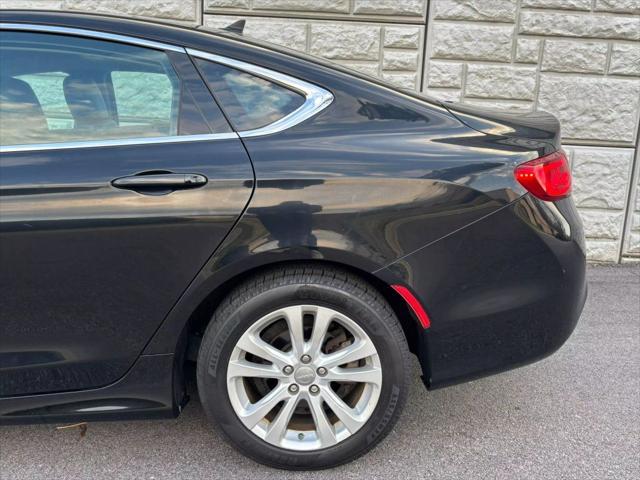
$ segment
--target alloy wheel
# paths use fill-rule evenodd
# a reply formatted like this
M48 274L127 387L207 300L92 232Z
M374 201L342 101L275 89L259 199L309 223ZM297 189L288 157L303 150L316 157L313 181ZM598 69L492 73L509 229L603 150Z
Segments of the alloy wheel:
M382 384L382 370L378 352L368 335L355 321L333 309L316 305L297 305L278 309L257 320L238 340L231 355L227 371L227 390L233 410L246 428L267 442L282 448L301 451L315 450L332 446L355 434L370 418L377 404Z

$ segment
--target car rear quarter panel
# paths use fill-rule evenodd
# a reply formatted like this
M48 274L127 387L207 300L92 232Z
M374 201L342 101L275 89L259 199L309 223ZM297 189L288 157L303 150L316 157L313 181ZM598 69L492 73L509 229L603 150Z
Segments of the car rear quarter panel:
M544 202L527 195L495 212L491 217L473 224L375 273L383 278L396 279L411 287L425 305L431 318L431 328L421 331L419 352L425 384L430 388L439 388L510 369L536 361L556 351L567 339L575 327L586 299L585 256L582 226L571 198L556 203Z
M517 164L540 155L549 145L543 142L520 143L515 139L482 133L469 128L445 109L379 86L358 80L318 65L264 54L248 57L245 50L224 50L225 55L256 63L313 82L332 92L334 99L331 105L314 117L290 129L276 134L242 139L254 165L257 182L251 202L237 225L191 285L173 313L183 318L169 319L145 353L165 353L170 351L185 315L223 282L250 269L280 261L318 259L346 264L367 272L373 272L459 229L492 214L524 193L513 177L513 168Z

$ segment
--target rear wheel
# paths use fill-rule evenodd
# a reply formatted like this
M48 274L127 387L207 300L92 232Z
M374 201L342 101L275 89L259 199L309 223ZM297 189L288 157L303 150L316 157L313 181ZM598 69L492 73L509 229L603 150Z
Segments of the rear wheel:
M218 309L204 335L198 361L198 384L201 400L208 415L219 424L230 439L242 452L260 462L281 468L302 469L324 468L347 462L365 453L385 436L398 418L406 397L408 378L408 350L402 329L388 304L377 291L361 279L339 269L314 266L298 266L273 270L255 277L237 288Z

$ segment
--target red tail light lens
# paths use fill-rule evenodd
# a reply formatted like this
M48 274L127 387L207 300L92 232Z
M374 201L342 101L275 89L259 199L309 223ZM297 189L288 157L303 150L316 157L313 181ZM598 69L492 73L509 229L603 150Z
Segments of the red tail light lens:
M550 201L558 200L569 196L571 192L571 173L568 161L564 151L560 150L555 152L524 163L516 167L514 174L519 183L533 195L543 200Z

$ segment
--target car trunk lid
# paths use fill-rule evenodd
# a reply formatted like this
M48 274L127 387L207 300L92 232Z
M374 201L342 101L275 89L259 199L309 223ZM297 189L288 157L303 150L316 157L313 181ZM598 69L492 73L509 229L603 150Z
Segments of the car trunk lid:
M444 102L443 106L454 116L471 128L486 134L530 140L538 142L542 141L550 144L552 152L560 148L560 124L556 117L549 113L543 111L523 112L508 112L454 103Z

